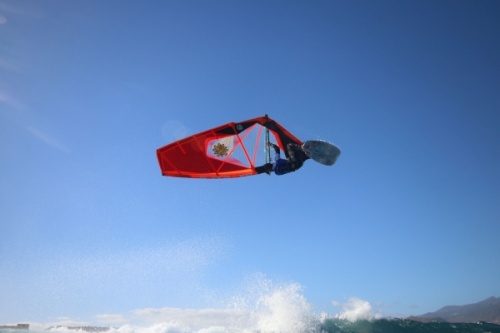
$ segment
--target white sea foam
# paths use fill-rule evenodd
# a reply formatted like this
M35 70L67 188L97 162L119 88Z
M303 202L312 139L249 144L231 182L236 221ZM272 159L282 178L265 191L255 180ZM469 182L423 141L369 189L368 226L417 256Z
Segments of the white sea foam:
M372 320L379 319L383 316L381 314L373 309L370 303L364 300L357 298L350 298L347 303L342 303L335 301L333 303L334 306L340 307L343 309L339 314L335 315L335 318L351 321L352 322L360 320Z
M257 327L260 332L302 332L308 329L311 313L311 307L302 294L300 285L293 283L288 285L276 288L269 294L262 296L259 300L261 307L257 312Z

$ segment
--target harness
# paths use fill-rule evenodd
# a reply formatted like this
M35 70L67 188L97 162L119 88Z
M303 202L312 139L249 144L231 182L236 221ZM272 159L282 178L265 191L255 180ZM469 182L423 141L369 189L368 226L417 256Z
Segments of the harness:
M289 164L287 160L283 159L277 159L275 163L274 162L273 170L276 175L283 175L292 171L295 171L291 169Z

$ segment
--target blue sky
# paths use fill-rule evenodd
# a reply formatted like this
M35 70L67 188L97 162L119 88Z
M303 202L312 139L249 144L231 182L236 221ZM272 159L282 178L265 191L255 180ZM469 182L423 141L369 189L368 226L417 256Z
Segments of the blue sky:
M50 322L121 323L155 309L221 309L260 290L298 286L299 294L316 312L337 313L340 305L355 297L370 303L374 311L389 315L418 315L451 304L465 304L500 295L500 241L500 39L500 4L496 1L218 1L0 1L0 270L0 323L25 321ZM343 149L337 164L329 168L309 160L299 172L281 177L264 175L230 180L196 180L161 177L154 150L172 141L224 123L256 117L266 113L302 139L327 139Z

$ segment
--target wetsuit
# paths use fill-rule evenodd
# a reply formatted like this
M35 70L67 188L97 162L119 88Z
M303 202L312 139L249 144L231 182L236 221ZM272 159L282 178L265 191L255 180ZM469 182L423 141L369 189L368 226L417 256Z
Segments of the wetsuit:
M287 150L288 154L287 159L281 158L280 154L280 150L277 145L273 145L275 152L275 161L273 165L273 170L276 175L283 175L298 170L309 157L304 153L299 145L294 143L289 143L287 146Z

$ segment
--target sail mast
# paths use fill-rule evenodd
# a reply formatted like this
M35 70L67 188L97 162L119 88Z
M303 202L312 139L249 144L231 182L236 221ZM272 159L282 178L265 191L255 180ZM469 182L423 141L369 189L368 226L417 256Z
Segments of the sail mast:
M271 163L271 153L269 145L269 129L266 125L265 130L265 153L266 151L265 158L265 162L267 163ZM267 124L268 117L267 113L265 116L266 118L266 122Z

